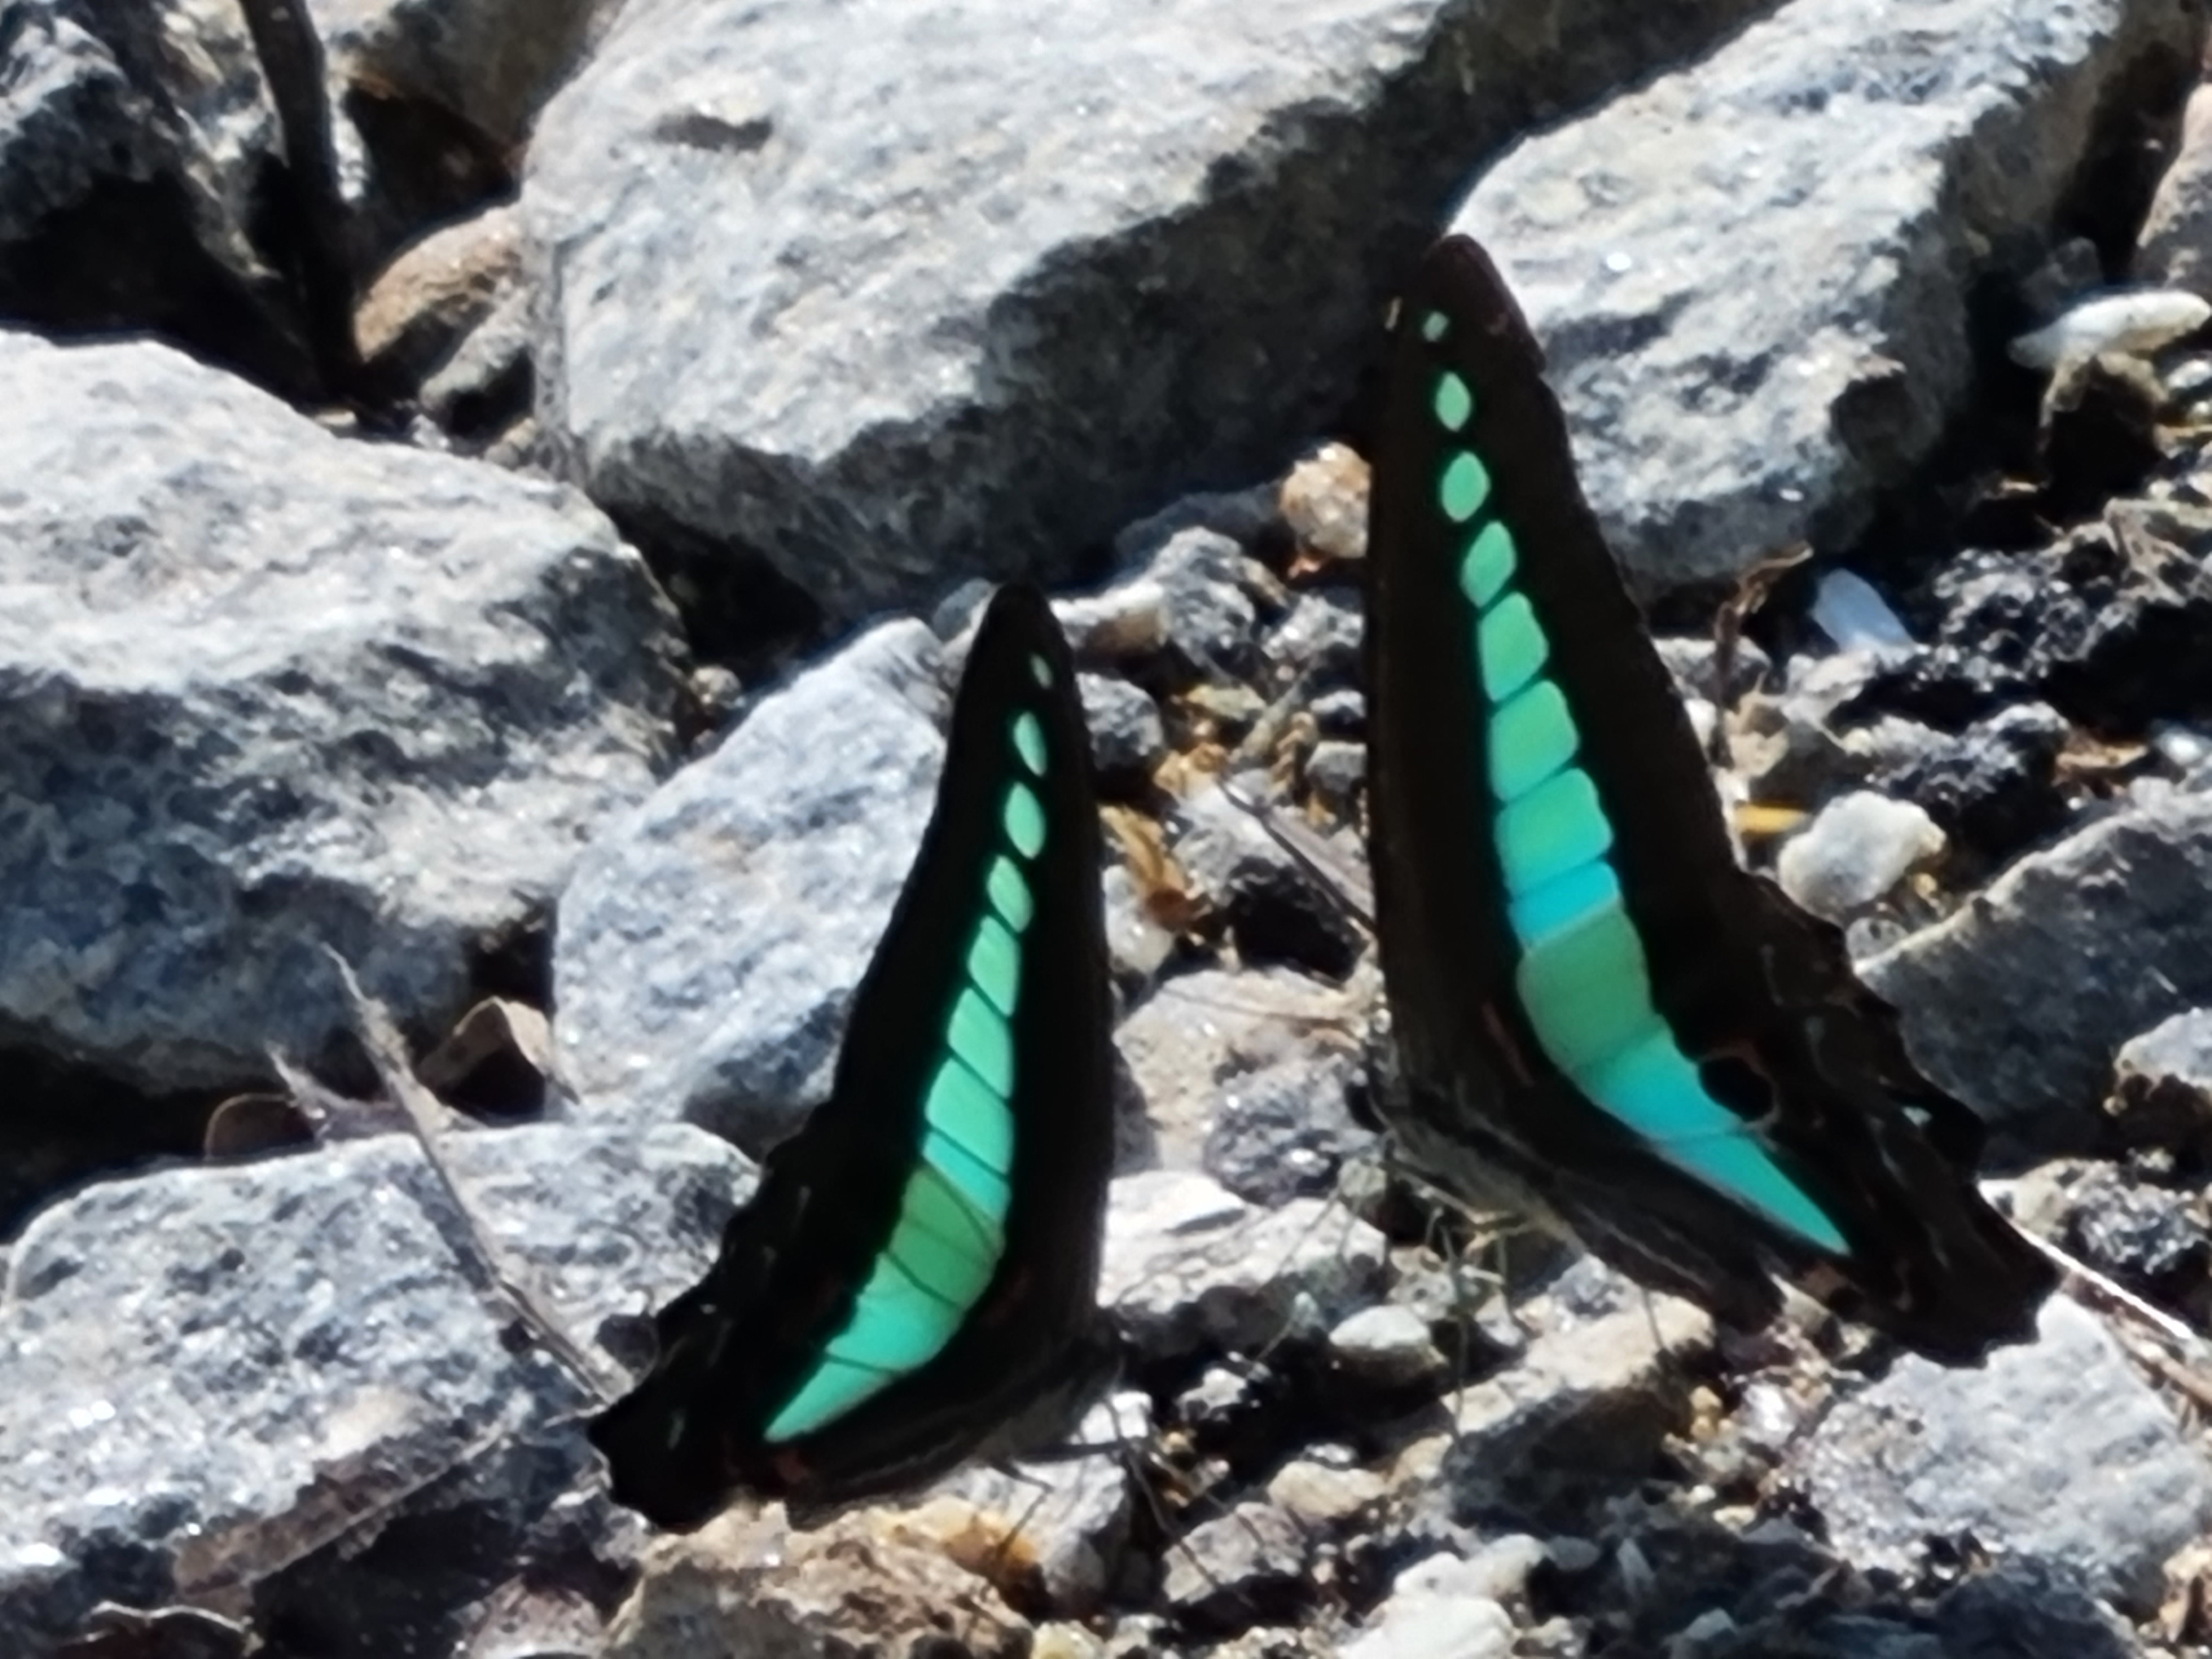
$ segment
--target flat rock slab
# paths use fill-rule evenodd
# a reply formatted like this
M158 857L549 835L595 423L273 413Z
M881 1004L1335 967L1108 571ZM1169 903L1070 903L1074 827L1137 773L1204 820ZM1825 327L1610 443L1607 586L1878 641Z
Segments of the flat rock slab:
M545 1435L574 1479L584 1474L580 1387L537 1349L507 1340L511 1317L458 1246L463 1224L411 1138L385 1136L234 1167L182 1169L98 1185L41 1214L13 1252L0 1304L0 1399L37 1406L0 1413L0 1508L10 1517L0 1553L0 1652L38 1652L102 1598L235 1606L256 1583L522 1434ZM704 1271L721 1220L750 1178L735 1151L684 1125L649 1133L550 1125L449 1136L450 1157L471 1207L574 1342L588 1346L600 1320L665 1300ZM532 1483L494 1484L490 1505L521 1503Z
M1394 289L1467 169L1518 131L1699 48L1759 9L1747 0L1697 0L1627 10L1602 0L1299 0L1257 10L1225 1L1151 9L1095 0L923 7L866 0L830 9L730 0L652 0L632 7L538 124L521 203L550 298L539 318L540 421L597 501L706 558L757 552L835 616L924 604L965 575L1066 571L1080 551L1191 488L1251 482L1334 417Z
M1480 180L1455 223L1489 246L1540 339L1568 415L1583 486L1613 548L1646 589L1734 575L1774 550L1806 537L1832 544L1863 530L1875 493L1911 471L1965 401L1972 370L1966 302L1974 274L1992 268L1989 247L2047 224L2088 155L2102 108L2150 73L2177 89L2192 77L2202 25L2179 0L1934 0L1900 9L1892 0L1794 0L1701 62L1522 146Z
M323 946L345 953L370 991L419 1028L434 1028L465 1007L474 960L542 919L594 824L646 795L669 760L680 644L672 612L637 556L574 491L420 451L340 439L246 385L154 344L58 348L20 334L0 339L0 1039L92 1065L153 1091L238 1086L267 1076L270 1044L310 1057L349 1017Z
M1927 1539L1971 1533L1982 1547L2008 1559L2028 1558L2139 1615L2159 1605L2164 1560L2212 1521L2212 1468L2173 1413L2094 1316L2062 1296L2045 1308L2037 1343L1996 1350L1978 1369L1946 1368L1912 1355L1900 1358L1882 1379L1835 1407L1811 1434L1796 1462L1836 1553L1859 1568L1887 1567L1909 1578L1918 1570Z

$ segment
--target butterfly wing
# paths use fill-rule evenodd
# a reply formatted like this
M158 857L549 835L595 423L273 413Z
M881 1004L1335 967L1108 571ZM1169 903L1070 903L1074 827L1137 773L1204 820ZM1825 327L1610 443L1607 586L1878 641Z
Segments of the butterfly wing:
M1772 1270L1929 1354L1964 1358L2028 1333L2052 1270L1973 1188L1979 1123L1912 1067L1890 1011L1851 976L1840 934L1737 866L1695 735L1576 482L1563 416L1542 378L1541 354L1489 258L1470 240L1452 237L1431 252L1401 308L1372 487L1367 625L1372 848L1382 954L1404 1077L1404 1127L1415 1153L1446 1168L1474 1155L1625 1270L1753 1324L1777 1310Z
M696 1527L747 1489L817 1512L919 1484L979 1452L1057 1427L1110 1363L1094 1301L1112 1151L1110 1015L1099 884L1100 841L1074 669L1061 631L1033 588L1003 587L986 611L963 677L934 812L884 938L855 996L830 1099L767 1158L755 1196L729 1223L715 1267L657 1317L660 1358L636 1389L592 1421L590 1437L608 1460L616 1498L665 1528Z

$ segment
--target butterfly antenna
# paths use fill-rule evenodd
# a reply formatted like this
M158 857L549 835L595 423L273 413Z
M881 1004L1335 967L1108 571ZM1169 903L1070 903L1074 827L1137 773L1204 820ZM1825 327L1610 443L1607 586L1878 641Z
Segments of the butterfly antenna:
M622 1391L519 1278L508 1272L445 1155L441 1142L444 1107L413 1075L404 1042L386 1010L365 994L347 960L325 945L350 1004L357 1034L386 1091L403 1106L408 1125L434 1175L465 1225L471 1255L494 1291L602 1409Z

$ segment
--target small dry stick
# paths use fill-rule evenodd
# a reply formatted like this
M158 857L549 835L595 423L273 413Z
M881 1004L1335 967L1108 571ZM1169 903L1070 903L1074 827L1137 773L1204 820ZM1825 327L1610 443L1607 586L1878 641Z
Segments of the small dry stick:
M334 950L328 951L348 994L360 1038L387 1091L399 1103L434 1173L463 1219L473 1252L495 1289L538 1340L602 1406L621 1393L620 1386L570 1337L527 1286L508 1273L464 1193L440 1146L443 1106L413 1075L401 1037L383 1008L365 994L348 962Z

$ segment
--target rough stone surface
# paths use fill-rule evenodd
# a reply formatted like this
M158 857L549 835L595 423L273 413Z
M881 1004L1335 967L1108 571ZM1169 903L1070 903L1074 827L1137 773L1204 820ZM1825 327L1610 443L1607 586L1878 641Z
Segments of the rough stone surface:
M227 0L137 0L131 4L85 4L80 0L25 0L9 8L0 56L7 92L0 102L0 315L68 332L159 331L272 385L299 390L312 381L293 307L250 234L259 195L281 149L274 113L240 10Z
M1201 1175L1157 1170L1127 1176L1115 1182L1100 1291L1139 1349L1152 1356L1173 1356L1217 1347L1256 1352L1303 1326L1321 1331L1375 1299L1380 1289L1386 1249L1376 1230L1313 1199L1295 1200L1274 1210L1257 1210Z
M14 1253L0 1306L0 1398L40 1401L40 1410L0 1415L0 1490L11 1520L0 1564L0 1651L35 1652L100 1599L206 1598L273 1574L517 1435L547 1435L581 1405L578 1385L540 1352L502 1340L512 1316L485 1291L478 1267L457 1252L466 1233L412 1139L385 1136L237 1167L182 1170L98 1185L39 1216ZM705 1269L722 1220L748 1176L732 1149L682 1125L646 1133L544 1126L450 1136L449 1152L469 1203L574 1342L589 1346L600 1318L668 1297ZM572 1480L586 1461L574 1420L554 1437ZM529 1488L484 1500L481 1521Z
M1528 124L1692 50L1754 9L1738 0L1634 9L1594 3L1468 7L1414 0L1133 13L1112 0L1043 1L917 12L895 0L865 0L835 15L717 0L645 0L543 112L522 199L545 279L540 416L579 479L611 511L658 514L714 550L753 549L835 616L929 599L963 575L1052 568L1188 488L1247 483L1290 454L1333 415L1390 289L1467 165Z
M466 1006L474 958L544 916L586 835L648 792L670 757L679 644L672 612L636 556L574 491L393 447L343 442L244 385L152 344L64 348L0 334L0 1032L159 1091L234 1085L267 1076L267 1044L311 1056L348 1018L324 945L349 957L368 989L412 1022L450 1022Z
M1778 859L1777 876L1785 893L1802 908L1838 921L1887 895L1915 865L1941 851L1944 838L1926 811L1914 803L1893 800L1872 792L1855 792L1830 803L1799 833L1784 844Z
M1309 1071L1330 1038L1347 1041L1361 1006L1355 996L1282 969L1238 973L1209 969L1173 977L1133 1009L1117 1030L1116 1042L1128 1066L1158 1141L1162 1164L1170 1169L1195 1170L1204 1161L1224 1096L1243 1079L1285 1067Z
M1911 1355L1899 1358L1884 1378L1838 1403L1807 1439L1799 1468L1836 1548L1856 1563L1913 1571L1926 1539L1971 1532L1985 1549L2044 1561L2090 1590L2139 1613L2157 1603L2165 1559L2212 1521L2212 1469L2199 1449L2174 1438L2172 1413L2093 1316L2062 1296L2047 1304L2036 1344L1996 1350L1978 1370L1948 1369Z
M2117 1048L2163 1018L2212 998L2212 795L2176 793L2116 814L2019 863L1956 914L1859 965L1863 978L1901 1012L1909 1047L1929 1075L1994 1121L2047 1115L2077 1124L2101 1097Z
M1343 1648L1344 1659L1504 1659L1514 1651L1514 1624L1504 1607L1483 1594L1487 1575L1472 1563L1442 1554L1404 1570L1392 1582L1389 1593L1362 1632Z
M470 124L494 146L508 149L523 142L542 104L582 60L592 40L619 12L623 0L309 0L309 7L330 57L334 82L368 81L393 97L436 105Z
M2148 64L2181 86L2194 63L2199 27L2179 0L1942 0L1900 13L1887 0L1796 0L1698 63L1516 149L1481 179L1454 223L1489 245L1547 351L1549 375L1567 409L1583 483L1615 552L1646 588L1735 575L1748 562L1808 535L1829 544L1863 528L1874 490L1905 477L1929 451L1966 394L1972 373L1961 274L1985 263L1988 240L2047 219L2072 184L2099 106Z
M556 1030L561 1072L587 1111L637 1123L689 1118L758 1152L788 1132L804 1112L825 1097L847 1009L905 878L933 804L949 706L937 644L919 622L879 627L763 700L719 748L681 773L588 848L560 903L556 962Z

